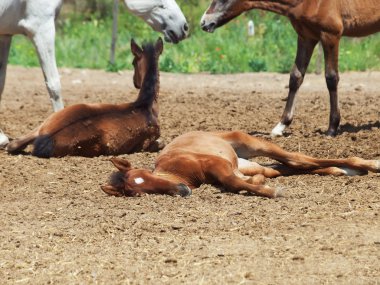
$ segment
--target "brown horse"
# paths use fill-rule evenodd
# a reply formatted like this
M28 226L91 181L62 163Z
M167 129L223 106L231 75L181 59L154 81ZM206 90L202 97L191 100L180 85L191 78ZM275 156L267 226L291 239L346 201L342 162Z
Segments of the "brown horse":
M289 18L298 35L298 47L294 66L290 74L289 91L287 102L280 122L272 131L272 135L281 136L285 128L290 125L293 119L295 98L297 92L302 83L314 49L317 43L321 42L324 51L325 61L325 77L330 96L330 113L328 135L335 136L339 127L340 117L337 88L339 80L338 67L339 43L342 36L357 37L366 36L380 31L380 1L374 0L299 0L213 0L210 6L203 16L201 22L202 29L210 33L245 11L252 9L261 9L277 13Z
M141 89L136 102L117 105L109 104L80 104L70 106L50 116L35 130L25 136L15 140L8 144L7 151L11 153L19 152L32 142L34 146L32 154L39 157L60 157L68 155L73 155L90 157L102 155L114 155L146 150L157 150L158 146L157 141L160 135L160 130L158 120L158 112L157 99L159 91L159 70L158 63L159 57L163 50L163 43L160 37L155 44L147 44L141 49L132 39L131 48L134 58L134 87Z
M254 137L240 131L224 132L205 132L198 131L188 133L178 137L165 147L157 158L154 172L144 169L133 169L128 161L118 158L110 159L119 171L111 176L110 184L101 187L108 194L118 196L137 196L144 193L151 194L163 194L187 196L191 194L191 189L197 188L204 183L222 185L228 191L237 193L242 190L258 195L272 198L283 195L281 189L276 189L263 185L265 178L299 174L342 175L361 175L370 171L380 173L380 160L365 160L360 158L336 159L318 159L300 153L288 152L273 143ZM245 159L259 156L265 156L276 160L282 163L267 166L263 166Z

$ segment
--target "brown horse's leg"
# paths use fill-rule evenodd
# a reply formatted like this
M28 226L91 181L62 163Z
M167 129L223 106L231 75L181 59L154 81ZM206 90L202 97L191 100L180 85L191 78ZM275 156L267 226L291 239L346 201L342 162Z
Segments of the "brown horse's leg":
M262 139L253 137L243 132L237 131L232 132L220 132L215 134L221 137L230 143L237 153L238 157L247 158L259 156L263 156L271 158L281 162L290 167L295 169L310 170L331 167L337 167L342 168L349 175L361 174L365 171L380 172L380 160L366 160L356 157L345 159L319 159L300 153L286 151L277 145ZM351 171L353 170L357 170L359 172Z
M325 71L326 83L329 91L330 97L330 110L329 125L327 133L330 136L336 136L337 132L340 122L340 113L338 101L338 93L337 89L339 80L338 61L339 53L339 44L340 38L329 34L324 34L321 38L322 45L324 50L325 62Z
M289 87L289 91L287 101L281 120L277 125L271 132L272 136L282 136L285 128L290 125L293 119L295 103L295 97L302 83L314 49L318 41L314 40L302 39L299 35L298 40L297 54L296 56L295 63L290 74Z
M207 164L205 167L207 176L211 176L212 179L217 181L224 186L226 190L234 193L244 190L257 195L260 196L272 198L282 196L281 190L272 188L268 186L262 185L254 185L259 181L245 181L237 176L235 174L230 163L224 159L215 157L211 160L207 160Z

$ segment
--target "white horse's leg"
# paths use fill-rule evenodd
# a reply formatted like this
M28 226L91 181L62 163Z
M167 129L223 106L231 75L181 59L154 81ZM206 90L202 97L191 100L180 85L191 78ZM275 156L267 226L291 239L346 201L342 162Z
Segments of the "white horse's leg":
M61 95L61 86L60 79L56 63L55 52L55 28L54 19L52 19L43 25L42 25L31 35L31 39L35 46L38 54L41 66L45 79L46 84L50 97L53 106L53 110L56 112L64 108L64 107Z
M3 93L5 82L7 65L8 61L9 51L12 37L10 36L0 36L0 100L1 102L2 91Z
M4 89L8 59L12 36L0 36L0 100L1 102L1 97ZM0 130L0 149L5 147L9 142L9 140L7 136Z

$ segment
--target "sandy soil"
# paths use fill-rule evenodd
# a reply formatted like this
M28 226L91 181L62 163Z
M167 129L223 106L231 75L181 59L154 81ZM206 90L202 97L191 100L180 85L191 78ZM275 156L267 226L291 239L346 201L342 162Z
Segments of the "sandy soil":
M3 284L211 284L380 284L380 174L357 177L323 177L310 175L273 179L267 184L287 187L287 198L272 200L253 196L224 193L219 189L205 184L188 198L161 196L147 196L139 198L119 198L106 196L100 189L114 169L108 157L88 158L72 157L57 159L39 159L26 155L11 156L0 150L1 229L0 234L0 279ZM160 115L163 141L167 142L186 131L195 130L223 130L240 129L259 136L268 137L272 127L278 122L285 102L281 100L286 96L288 75L270 74L210 75L178 75L161 73ZM338 157L361 156L365 158L380 159L380 72L367 73L347 73L341 75L340 94L342 126L339 136L333 139L324 136L328 121L328 97L323 76L308 75L299 95L295 119L286 137L272 140L286 149L323 157ZM10 137L16 137L34 128L52 111L40 69L10 67L0 110L0 126ZM61 69L64 100L67 105L83 102L120 102L133 100L137 93L133 87L131 71L118 74L99 71ZM134 166L152 168L157 153L138 153L121 156L131 161Z

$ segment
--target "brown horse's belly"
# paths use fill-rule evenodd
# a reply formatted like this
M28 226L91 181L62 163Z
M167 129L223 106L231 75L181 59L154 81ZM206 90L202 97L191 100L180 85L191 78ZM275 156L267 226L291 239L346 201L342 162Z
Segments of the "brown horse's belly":
M368 25L356 26L358 25L349 25L346 27L345 28L343 32L343 36L352 37L363 37L368 36L375 33L380 32L380 18L379 20L376 24Z

